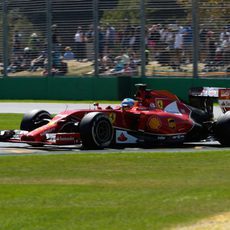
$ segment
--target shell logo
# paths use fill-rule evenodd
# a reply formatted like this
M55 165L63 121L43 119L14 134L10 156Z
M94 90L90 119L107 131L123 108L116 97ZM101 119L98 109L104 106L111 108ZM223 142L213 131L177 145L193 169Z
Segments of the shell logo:
M150 117L149 122L148 120L148 125L150 129L157 130L162 126L161 120L157 117Z

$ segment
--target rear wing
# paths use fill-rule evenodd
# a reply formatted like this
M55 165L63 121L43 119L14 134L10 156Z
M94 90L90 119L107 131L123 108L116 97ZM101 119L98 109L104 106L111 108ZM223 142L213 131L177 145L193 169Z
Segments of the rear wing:
M211 115L213 115L213 104L214 102L218 102L223 113L230 111L230 88L210 87L194 87L189 90L189 104L195 107L203 110L207 112Z
M220 88L221 89L223 88L216 87L193 87L195 88L190 88L189 92L189 96L200 97L205 97L218 98L218 94Z

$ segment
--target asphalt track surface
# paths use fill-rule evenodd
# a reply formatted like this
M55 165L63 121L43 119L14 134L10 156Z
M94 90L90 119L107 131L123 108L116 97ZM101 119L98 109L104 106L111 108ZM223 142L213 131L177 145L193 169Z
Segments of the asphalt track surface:
M57 154L78 154L83 153L87 154L96 153L106 154L111 153L121 153L128 152L132 153L139 152L184 152L211 151L213 150L218 151L223 151L230 150L230 147L221 147L219 143L212 141L207 142L197 142L184 144L183 146L177 147L165 147L147 148L129 147L114 149L94 150L82 150L80 146L55 146L33 147L26 144L18 143L0 143L0 156L15 155L33 155L40 154L38 155ZM31 110L36 109L42 109L47 111L52 114L56 114L62 111L68 110L83 109L92 109L95 107L91 104L82 104L60 103L14 103L2 102L0 105L0 113L25 113ZM216 118L222 114L222 113L219 107L215 106L214 109L214 115ZM103 108L109 104L101 104ZM113 105L114 108L116 105Z

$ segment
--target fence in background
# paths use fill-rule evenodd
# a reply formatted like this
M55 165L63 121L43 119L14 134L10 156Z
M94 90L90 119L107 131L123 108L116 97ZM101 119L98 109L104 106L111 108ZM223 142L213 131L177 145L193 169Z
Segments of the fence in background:
M230 76L230 0L221 0L217 1L207 0L202 1L194 0L97 0L33 0L1 0L1 6L0 51L1 77L30 76L71 76L75 77L84 76L101 77L116 76L155 77L167 76L201 78L212 77L220 77L224 78Z

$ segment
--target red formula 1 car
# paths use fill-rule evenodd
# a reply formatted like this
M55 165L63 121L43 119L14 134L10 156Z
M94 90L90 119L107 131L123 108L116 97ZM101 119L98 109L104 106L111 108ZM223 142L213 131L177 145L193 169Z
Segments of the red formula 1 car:
M151 90L147 89L145 84L137 84L137 91L135 97L135 102L130 107L127 102L122 106L114 108L110 107L102 108L96 103L94 109L88 109L64 111L52 117L49 112L42 110L34 110L25 114L21 122L20 130L2 130L0 134L0 141L26 143L33 146L52 145L71 145L80 144L83 148L95 149L113 146L113 147L133 144L141 146L144 145L157 145L180 144L193 141L201 141L210 138L217 140L224 146L230 145L230 110L230 105L229 101L230 95L230 89L211 88L207 87L191 89L190 94L190 104L183 103L177 96L167 91L161 90ZM213 119L213 98L219 99L223 114L216 120ZM128 101L133 99L126 99Z

